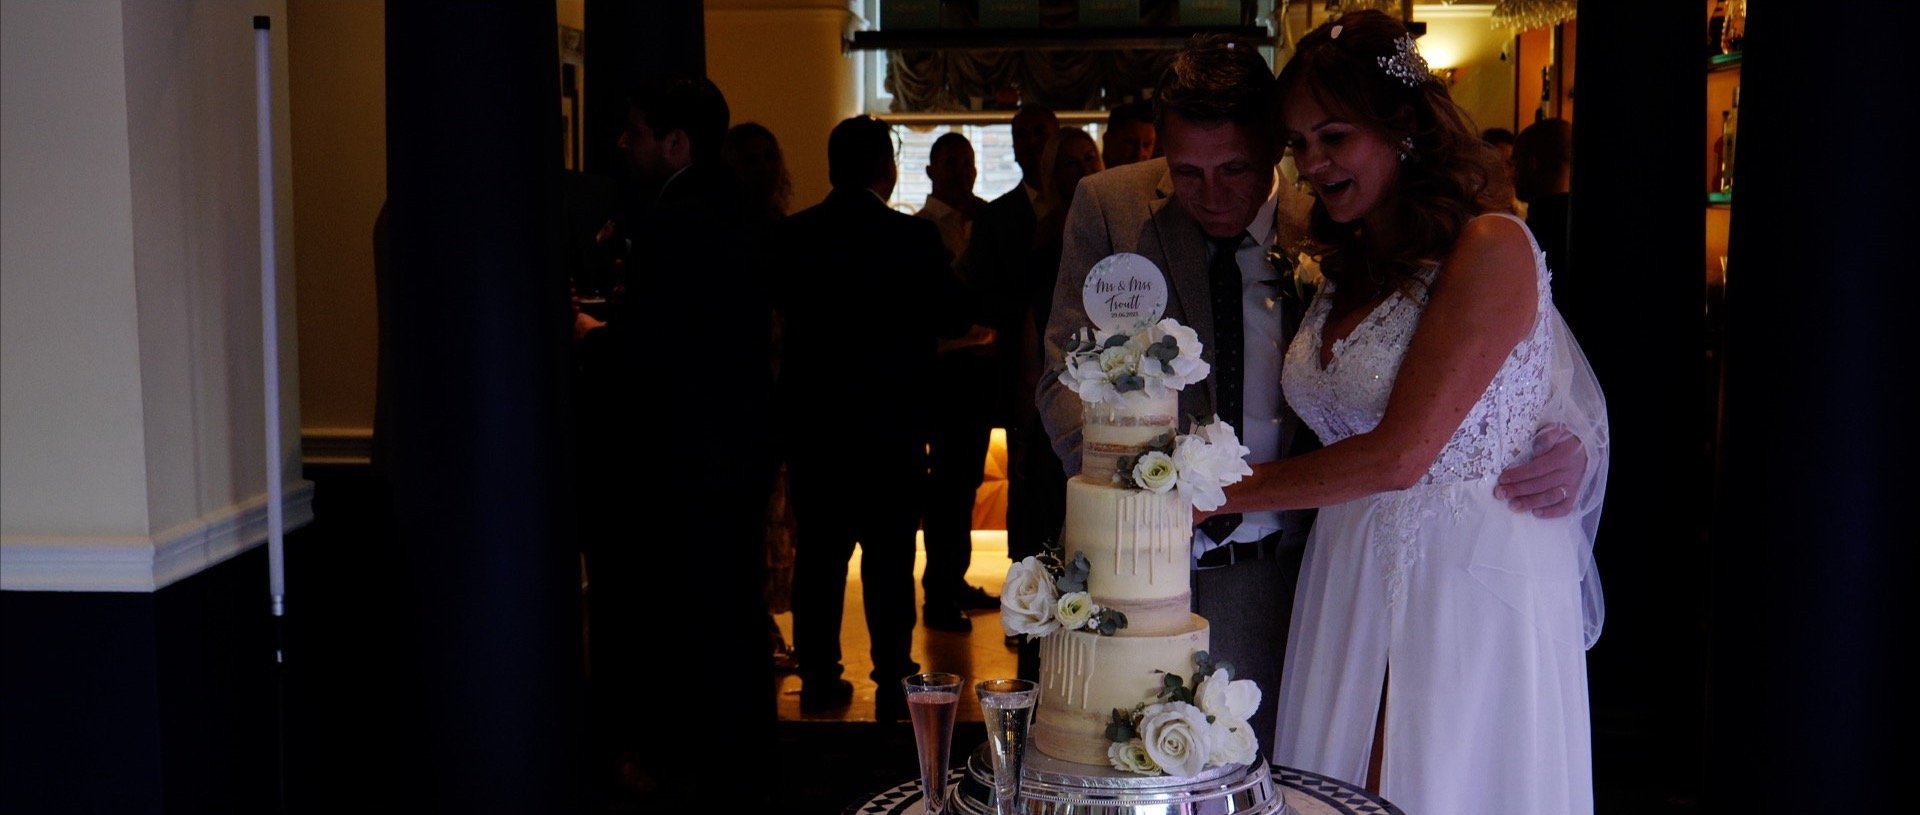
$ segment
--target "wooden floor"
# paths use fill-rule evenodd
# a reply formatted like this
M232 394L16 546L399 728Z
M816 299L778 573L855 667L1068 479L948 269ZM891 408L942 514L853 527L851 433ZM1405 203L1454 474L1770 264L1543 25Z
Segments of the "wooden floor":
M961 722L981 722L977 696L970 691L974 681L1016 676L1016 652L1006 645L997 611L971 611L972 633L956 633L931 630L917 624L911 656L926 671L942 671L960 674L968 683L957 716ZM779 681L779 717L781 721L873 722L876 685L867 678L871 668L859 576L860 555L857 551L849 564L849 575L841 633L845 677L854 684L854 699L848 708L825 714L802 715L799 710L799 676L785 673ZM1008 567L1004 530L976 531L967 581L998 596ZM925 563L923 550L915 557L916 611L920 608L918 580ZM791 642L792 614L775 615L785 637Z

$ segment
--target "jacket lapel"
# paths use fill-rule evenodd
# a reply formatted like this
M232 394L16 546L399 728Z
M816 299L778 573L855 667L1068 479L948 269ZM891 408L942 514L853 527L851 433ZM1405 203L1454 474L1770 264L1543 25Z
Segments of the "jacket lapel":
M1160 257L1154 258L1166 271L1171 285L1168 314L1196 331L1207 343L1202 356L1210 365L1214 364L1215 351L1211 344L1214 328L1207 268L1207 242L1201 226L1174 200L1171 177L1169 173L1161 178L1152 207L1152 231L1159 243ZM1215 399L1215 378L1210 376L1206 379L1205 403L1183 399L1182 412L1194 415L1211 415ZM1193 389L1186 389L1182 395L1193 393Z

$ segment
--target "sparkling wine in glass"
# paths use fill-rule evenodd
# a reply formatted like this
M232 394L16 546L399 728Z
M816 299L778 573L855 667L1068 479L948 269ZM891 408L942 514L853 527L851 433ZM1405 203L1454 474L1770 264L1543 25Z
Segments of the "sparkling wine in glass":
M976 686L988 739L993 777L993 810L996 815L1018 815L1018 794L1029 727L1038 692L1036 682L1020 679L992 679L979 682Z
M920 781L926 815L943 815L947 809L950 750L962 679L959 675L950 673L921 673L901 679L914 732L920 771Z

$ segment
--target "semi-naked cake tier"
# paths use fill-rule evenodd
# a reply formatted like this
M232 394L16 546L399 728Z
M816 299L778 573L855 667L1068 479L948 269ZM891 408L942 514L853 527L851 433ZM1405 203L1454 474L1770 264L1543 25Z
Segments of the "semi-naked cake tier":
M1031 731L1034 745L1051 757L1083 764L1107 766L1109 744L1106 732L1114 708L1129 710L1147 700L1164 684L1163 672L1189 677L1196 671L1192 655L1209 647L1208 622L1189 613L1186 630L1174 634L1130 635L1131 627L1109 637L1082 630L1058 632L1040 639L1040 697Z
M1193 655L1210 647L1207 621L1190 612L1190 577L1191 504L1174 491L1162 494L1097 482L1083 475L1070 478L1062 543L1069 563L1080 553L1088 558L1088 592L1097 605L1126 613L1128 625L1110 637L1087 631L1063 631L1041 639L1039 660L1041 692L1033 726L1033 743L1045 754L1070 762L1106 766L1109 744L1106 732L1115 708L1128 710L1150 698L1164 683L1165 672L1191 678L1195 670Z
M1178 428L1178 394L1170 392L1157 398L1149 398L1137 393L1123 399L1116 405L1102 403L1085 406L1083 411L1081 475L1096 483L1103 484L1112 482L1118 458L1142 452L1159 435L1176 433Z
M1083 475L1068 480L1062 544L1067 562L1072 563L1077 553L1086 555L1089 564L1088 591L1095 604L1123 612L1129 621L1124 633L1133 636L1184 632L1189 625L1192 508L1175 490L1160 494L1091 481Z

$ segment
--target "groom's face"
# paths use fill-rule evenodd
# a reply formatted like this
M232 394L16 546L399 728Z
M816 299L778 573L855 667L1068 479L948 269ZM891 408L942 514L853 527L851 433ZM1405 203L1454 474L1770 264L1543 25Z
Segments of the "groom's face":
M1193 122L1170 112L1159 135L1179 204L1198 222L1209 237L1231 238L1247 228L1273 190L1276 155L1270 140L1259 138L1254 129L1227 122Z

